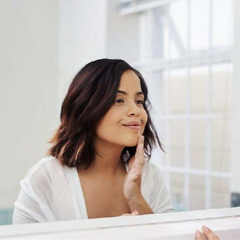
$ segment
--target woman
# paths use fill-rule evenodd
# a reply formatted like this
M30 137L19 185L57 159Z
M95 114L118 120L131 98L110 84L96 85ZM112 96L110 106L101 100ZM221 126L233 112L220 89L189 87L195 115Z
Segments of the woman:
M162 145L151 119L149 112L151 105L148 98L148 91L145 81L139 72L124 61L117 59L101 59L89 63L81 69L72 81L62 105L61 114L61 123L50 142L53 144L49 151L49 156L41 160L30 169L21 183L21 190L17 200L14 204L13 224L31 223L96 218L143 214L164 213L173 211L168 193L161 173L157 167L149 161L151 156L152 148L158 143L163 151ZM201 232L196 232L196 239L202 239ZM207 238L206 232L203 232Z
M149 113L150 105L146 83L140 73L124 61L117 59L101 59L89 63L80 70L71 83L67 94L63 102L61 112L61 122L51 141L52 145L49 151L49 156L41 160L30 169L25 177L21 182L21 191L17 200L14 204L13 224L95 218L119 216L127 213L140 214L164 213L173 211L168 193L161 173L157 167L149 161L152 149L157 142L162 150L162 147Z

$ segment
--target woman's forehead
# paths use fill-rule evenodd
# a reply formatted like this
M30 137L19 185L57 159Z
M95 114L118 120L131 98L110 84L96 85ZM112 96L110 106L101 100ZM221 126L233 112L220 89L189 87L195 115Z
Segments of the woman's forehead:
M139 77L135 74L135 72L131 70L128 70L122 74L119 86L119 90L127 92L127 91L140 92L141 90L141 86Z

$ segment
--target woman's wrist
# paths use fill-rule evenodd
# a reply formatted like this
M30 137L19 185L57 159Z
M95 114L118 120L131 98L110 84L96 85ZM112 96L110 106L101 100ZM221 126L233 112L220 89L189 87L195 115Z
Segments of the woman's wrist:
M128 198L126 198L127 202L132 205L133 204L141 205L144 199L143 198L142 194L140 193L132 197Z
M127 200L129 207L132 213L135 210L137 210L139 214L139 215L146 214L153 214L153 213L152 209L151 209L146 201L142 195L140 195L134 198L130 199Z

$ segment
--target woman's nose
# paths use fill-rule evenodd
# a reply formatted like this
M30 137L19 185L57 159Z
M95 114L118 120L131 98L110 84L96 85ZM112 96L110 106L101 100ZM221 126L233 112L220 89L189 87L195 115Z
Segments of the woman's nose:
M139 108L136 104L135 102L133 103L129 103L128 115L130 115L128 116L134 115L138 116L139 114Z

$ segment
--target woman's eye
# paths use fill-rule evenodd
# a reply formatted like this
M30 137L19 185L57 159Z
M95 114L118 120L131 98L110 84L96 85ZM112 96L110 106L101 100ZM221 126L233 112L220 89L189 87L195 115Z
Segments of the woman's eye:
M143 106L143 101L141 100L137 100L138 105L139 104L142 104Z
M116 98L115 103L122 103L123 101L123 99L117 99Z
M119 103L118 104L125 102L124 101L123 99L117 99L116 98L115 103ZM144 102L141 100L137 100L136 103L139 104L143 105Z

